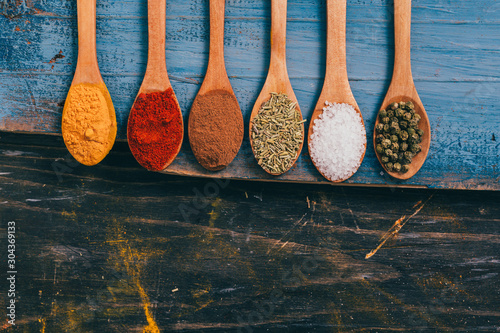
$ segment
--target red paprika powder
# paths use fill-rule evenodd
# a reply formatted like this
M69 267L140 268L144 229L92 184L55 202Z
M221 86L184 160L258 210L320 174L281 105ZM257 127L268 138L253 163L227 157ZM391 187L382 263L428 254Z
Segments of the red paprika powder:
M180 149L183 137L183 125L182 116L172 88L170 88L162 92L142 93L138 95L129 115L127 130L128 143L131 151L138 163L149 170L159 171L165 169L175 158Z

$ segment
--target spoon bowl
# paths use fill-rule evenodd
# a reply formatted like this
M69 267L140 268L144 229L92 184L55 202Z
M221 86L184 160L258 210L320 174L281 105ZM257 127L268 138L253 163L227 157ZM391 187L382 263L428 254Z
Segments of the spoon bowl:
M287 0L272 0L271 5L271 52L269 69L267 77L263 87L255 103L250 116L249 129L250 142L252 149L255 155L252 137L251 138L253 120L257 115L263 103L270 99L272 93L283 93L287 95L290 100L297 103L296 108L302 120L302 115L300 108L289 79L286 63L286 31L287 9ZM303 140L300 145L296 156L290 165L290 169L294 165L300 155L303 145ZM268 173L276 176L286 172L286 170L281 173L273 173L263 169ZM304 132L304 126L302 123L302 132Z
M393 74L390 86L380 109L385 109L392 103L406 102L410 101L414 104L416 114L420 115L421 119L417 128L424 130L424 134L421 139L421 151L415 155L409 167L409 171L405 173L401 173L387 170L381 160L381 156L375 151L377 157L384 170L391 176L397 179L404 180L409 179L417 173L425 162L430 147L431 137L431 130L428 116L418 94L413 80L411 68L410 42L411 28L411 0L394 0L394 20L395 42L395 54ZM376 131L374 131L373 139L374 149L376 146ZM375 124L375 128L380 121L378 115Z
M409 171L405 173L401 173L387 170L382 162L379 154L375 152L378 160L388 174L394 178L402 180L405 180L410 178L416 174L425 162L430 147L431 137L431 132L430 123L424 107L415 89L413 93L409 90L402 93L394 93L389 90L382 104L382 109L387 109L391 103L408 102L413 102L415 113L420 115L421 119L417 127L425 132L424 133L421 139L421 151L417 154L414 157L409 165ZM374 147L376 147L376 131L374 131L373 142ZM380 121L380 120L378 116L375 122L375 128Z
M360 116L362 125L364 130L364 123L362 115L358 105L352 93L348 79L346 61L346 0L327 0L327 56L325 76L325 80L322 91L311 117L308 133L308 143L311 144L311 137L314 132L314 123L323 112L326 101L333 103L345 103L351 105ZM341 179L330 179L316 166L315 161L311 159L313 163L323 177L333 182L342 182L350 178L357 170L355 170L348 176ZM359 166L364 158L366 150L366 143L365 141L363 154L360 159Z

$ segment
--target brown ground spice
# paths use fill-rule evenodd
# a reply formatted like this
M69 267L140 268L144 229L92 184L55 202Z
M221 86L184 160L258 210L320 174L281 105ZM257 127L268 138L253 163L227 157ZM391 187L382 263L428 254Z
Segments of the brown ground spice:
M215 90L202 95L197 96L192 106L188 122L188 134L191 147L196 158L201 165L205 168L212 171L220 170L228 166L237 154L242 143L244 130L242 114L237 101L234 95L224 90Z

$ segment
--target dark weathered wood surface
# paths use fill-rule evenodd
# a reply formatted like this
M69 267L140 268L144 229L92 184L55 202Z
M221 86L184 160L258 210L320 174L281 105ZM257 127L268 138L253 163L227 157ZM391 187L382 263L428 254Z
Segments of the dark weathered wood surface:
M3 327L8 332L140 332L157 327L163 331L224 331L253 332L286 331L298 332L395 331L407 332L466 331L498 332L500 328L500 196L499 192L376 188L207 180L172 176L144 171L134 160L125 144L119 142L105 161L96 167L82 167L69 158L59 136L0 134L0 251L3 264L6 253L6 227L8 221L16 221L17 253L17 324L15 329ZM379 244L379 239L404 215L408 216L414 215L370 260L364 257ZM0 308L6 308L5 268L2 264Z
M427 161L416 176L406 182L398 182L383 174L370 142L360 170L347 182L354 184L378 184L463 189L500 189L500 115L498 105L500 86L498 66L500 38L500 8L498 0L419 0L412 3L412 68L416 86L430 119L432 131L432 143ZM0 3L0 130L46 133L59 133L62 109L76 65L77 51L76 1L5 0ZM117 111L118 137L125 140L127 117L145 72L147 53L147 6L144 0L98 0L97 5L97 46L99 65ZM347 67L351 86L362 113L368 133L371 138L375 117L388 87L392 72L394 46L393 31L393 0L348 0L347 5ZM225 57L228 72L247 125L251 109L263 85L269 62L270 1L256 0L227 0L226 4ZM166 41L166 60L171 80L186 121L193 100L203 80L208 58L208 0L172 0L167 2ZM288 0L287 63L291 82L305 119L309 119L321 91L325 66L325 0ZM312 182L325 181L312 165L305 148L294 169L279 178L269 177L254 161L247 138L231 167L215 175L220 177ZM168 171L180 174L214 176L198 165L187 144Z

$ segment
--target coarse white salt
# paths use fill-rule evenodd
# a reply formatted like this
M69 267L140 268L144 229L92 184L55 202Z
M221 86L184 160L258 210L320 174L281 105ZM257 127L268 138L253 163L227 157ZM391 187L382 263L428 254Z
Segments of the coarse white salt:
M325 106L321 115L314 121L313 132L310 138L309 147L309 153L312 160L319 171L327 178L333 181L343 180L349 177L356 172L361 163L361 159L365 151L366 143L366 132L362 122L362 118L351 105L325 102Z

